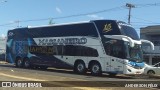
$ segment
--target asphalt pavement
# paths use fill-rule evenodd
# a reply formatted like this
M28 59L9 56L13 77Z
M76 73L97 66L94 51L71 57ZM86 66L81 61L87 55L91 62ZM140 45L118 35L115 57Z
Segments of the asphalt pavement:
M5 90L6 89L18 90L19 89L24 90L28 89L35 90L48 90L55 89L62 90L60 89L67 90L158 90L158 86L155 85L160 85L159 82L160 80L156 78L150 78L147 76L130 76L120 75L113 77L108 76L110 75L104 74L101 76L91 76L89 72L87 74L83 75L79 75L74 73L72 70L64 69L49 68L46 70L36 69L32 69L16 68L14 65L10 64L3 62L5 63L0 63L0 79L1 83L4 82L11 82L12 86L13 87L6 87L0 88L1 89ZM153 85L152 85L149 83L153 83ZM146 86L148 84L150 85L146 87ZM145 82L149 82L147 84ZM145 84L145 85L142 84L145 83ZM34 86L38 85L37 86L37 87ZM18 84L20 83L21 85ZM135 86L138 85L140 86ZM22 87L23 85L23 89Z

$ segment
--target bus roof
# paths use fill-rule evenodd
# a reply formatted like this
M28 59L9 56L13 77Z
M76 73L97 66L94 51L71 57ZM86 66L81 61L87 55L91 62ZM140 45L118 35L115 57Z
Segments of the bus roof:
M17 29L27 28L31 29L34 28L41 28L46 27L59 26L68 25L77 24L86 23L90 23L96 21L103 21L107 19L101 19L99 20L92 20L84 21L76 22L62 23L58 24L46 25L34 26L30 26L17 28L12 29L12 30ZM117 20L108 20L111 21L116 21L117 23Z
M37 28L46 27L59 26L68 25L75 24L88 23L91 21L82 21L80 22L76 22L64 23L57 24L47 25L35 26L28 26L28 28Z

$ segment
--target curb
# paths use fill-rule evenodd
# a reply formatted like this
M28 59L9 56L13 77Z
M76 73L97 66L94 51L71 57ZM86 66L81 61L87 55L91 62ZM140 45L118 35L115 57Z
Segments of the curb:
M160 79L160 75L150 75L143 74L139 75L125 75L131 78L140 78L138 79L147 78L151 78Z
M160 75L149 75L149 78L155 78L160 79Z
M0 60L0 64L7 64L9 62L1 61Z

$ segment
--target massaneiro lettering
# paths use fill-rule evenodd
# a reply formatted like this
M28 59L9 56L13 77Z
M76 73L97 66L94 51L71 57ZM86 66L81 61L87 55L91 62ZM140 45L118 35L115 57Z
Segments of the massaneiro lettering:
M82 37L83 38L39 38L35 39L36 41L38 39L37 44L37 45L42 46L46 46L59 45L68 45L81 44L86 44L87 43L87 39Z

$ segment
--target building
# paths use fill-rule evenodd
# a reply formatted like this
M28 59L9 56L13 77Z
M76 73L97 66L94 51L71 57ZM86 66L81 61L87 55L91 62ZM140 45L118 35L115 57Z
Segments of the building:
M149 45L145 44L142 45L142 48L144 52L144 61L149 64L152 65L156 64L156 63L160 62L160 25L157 25L153 26L149 26L142 28L140 28L140 37L141 39L145 39L150 41L154 43L155 47L154 51L153 49L152 51L151 48Z
M4 61L5 59L6 46L6 37L0 37L0 61Z

